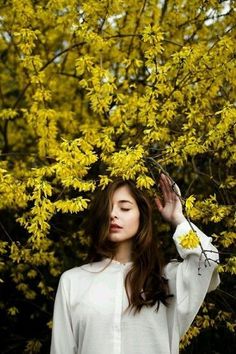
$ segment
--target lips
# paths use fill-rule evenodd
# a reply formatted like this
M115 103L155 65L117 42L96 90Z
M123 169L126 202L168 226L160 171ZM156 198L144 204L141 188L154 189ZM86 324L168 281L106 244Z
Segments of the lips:
M110 226L110 230L119 230L123 228L116 224L111 224Z

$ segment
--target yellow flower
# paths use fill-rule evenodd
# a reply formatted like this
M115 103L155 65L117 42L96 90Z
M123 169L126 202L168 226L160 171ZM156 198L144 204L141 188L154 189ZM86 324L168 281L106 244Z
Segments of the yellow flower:
M197 235L194 231L190 230L188 233L183 235L179 237L179 242L182 247L186 249L190 249L195 248L200 244L200 241Z
M144 188L148 188L148 189L152 186L153 186L155 182L154 183L153 179L145 175L141 175L139 176L138 176L137 180L137 184L138 188L142 188L141 189L144 187Z
M191 210L196 199L193 195L192 195L188 197L185 204L186 206L187 211L190 211Z
M111 181L112 183L112 181L108 176L104 175L99 175L100 180L99 185L100 188L101 186L103 190Z
M17 308L14 306L9 308L8 309L7 311L10 316L14 316L18 314L19 312L18 308Z

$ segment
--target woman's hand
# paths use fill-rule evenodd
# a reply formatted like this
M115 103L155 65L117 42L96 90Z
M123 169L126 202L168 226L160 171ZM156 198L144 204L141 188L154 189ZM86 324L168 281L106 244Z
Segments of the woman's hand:
M179 187L175 184L174 187L175 191L172 188L172 183L169 177L167 177L163 172L160 177L160 182L159 180L161 190L163 195L163 200L162 200L158 197L154 198L158 209L163 218L168 222L169 222L175 227L182 222L186 220L186 219L183 214L181 201L177 195L181 195ZM177 194L175 193L176 190Z

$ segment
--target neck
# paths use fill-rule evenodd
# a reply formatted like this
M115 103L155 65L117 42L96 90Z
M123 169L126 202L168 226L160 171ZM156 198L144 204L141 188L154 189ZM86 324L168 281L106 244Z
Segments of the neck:
M127 240L127 241L120 243L119 245L115 256L114 259L115 260L121 263L126 263L132 261L131 252L132 241L131 240Z

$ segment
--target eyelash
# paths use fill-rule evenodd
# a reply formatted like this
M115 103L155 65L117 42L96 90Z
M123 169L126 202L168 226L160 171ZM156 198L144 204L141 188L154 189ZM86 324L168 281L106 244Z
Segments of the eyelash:
M131 209L121 208L122 211L129 211Z

